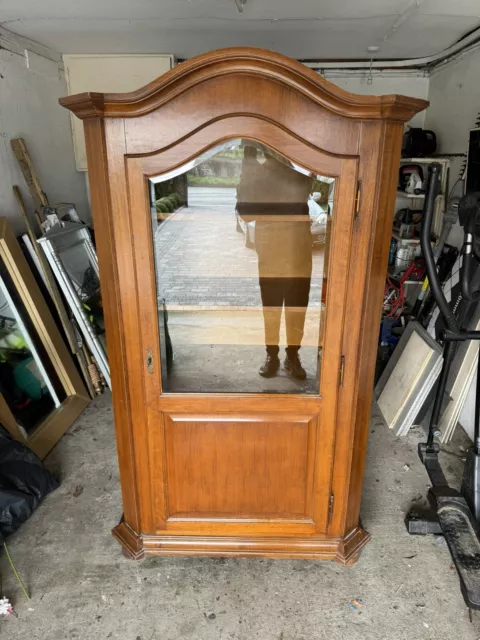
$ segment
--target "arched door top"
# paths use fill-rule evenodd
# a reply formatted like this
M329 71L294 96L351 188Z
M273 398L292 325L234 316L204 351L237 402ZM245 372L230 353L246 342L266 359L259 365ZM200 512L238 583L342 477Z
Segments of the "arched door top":
M201 55L179 65L139 90L128 93L101 93L89 92L62 98L59 103L81 119L94 118L134 118L147 115L167 104L181 94L223 76L248 78L252 88L275 84L285 89L299 93L329 113L356 120L386 120L398 122L408 121L414 114L428 107L428 101L399 95L367 96L352 94L336 86L295 60L274 52L257 48L238 47L217 50Z

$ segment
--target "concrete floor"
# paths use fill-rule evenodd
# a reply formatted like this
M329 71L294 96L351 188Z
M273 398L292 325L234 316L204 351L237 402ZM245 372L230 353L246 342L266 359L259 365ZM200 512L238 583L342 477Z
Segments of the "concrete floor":
M402 519L412 500L421 501L427 488L426 475L415 453L420 434L414 431L407 439L397 439L386 428L377 414L373 414L362 514L363 523L373 536L355 567L344 567L332 562L243 559L148 559L141 562L126 561L109 532L122 514L110 397L107 393L93 403L48 456L46 464L61 480L61 485L9 541L9 548L31 593L33 599L26 603L3 556L0 560L4 594L13 600L19 618L0 619L0 636L12 640L98 640L118 638L122 640L253 640L388 640L442 639L476 640L480 637L480 612L470 624L447 549L439 539L407 536ZM449 446L454 455L443 456L447 473L458 478L462 463L459 458L461 439ZM365 603L357 611L349 607L352 600L361 598Z

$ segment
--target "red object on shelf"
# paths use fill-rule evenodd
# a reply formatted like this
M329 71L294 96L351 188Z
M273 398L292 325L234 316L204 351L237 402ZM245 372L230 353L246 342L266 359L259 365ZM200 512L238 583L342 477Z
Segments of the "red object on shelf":
M387 275L385 288L383 308L385 317L396 317L400 316L404 306L405 298L404 283L410 279L420 281L422 280L426 272L424 258L418 258L411 263L398 281L393 280ZM385 311L388 307L388 312Z

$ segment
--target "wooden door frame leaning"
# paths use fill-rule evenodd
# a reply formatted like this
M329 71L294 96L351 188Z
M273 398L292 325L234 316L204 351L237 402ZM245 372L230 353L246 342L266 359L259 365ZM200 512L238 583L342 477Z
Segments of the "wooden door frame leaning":
M347 564L355 561L369 536L360 525L359 516L380 316L395 200L404 122L429 105L426 101L402 96L357 96L340 89L300 63L273 52L249 48L234 48L210 52L183 63L140 90L124 94L85 93L64 98L59 102L84 121L90 186L108 344L124 513L124 519L113 532L131 558L147 555L203 555L329 558ZM321 378L316 394L162 393L157 299L148 177L166 175L226 140L252 139L312 173L336 179L322 346ZM264 501L244 498L246 486L267 487ZM187 457L190 471L202 481L193 483L198 503L188 491ZM240 480L229 470L228 460L239 459ZM189 455L190 439L202 457ZM295 480L280 469L295 469ZM283 461L291 441L292 458ZM257 438L261 461L255 458Z
M29 446L40 458L44 458L64 433L79 416L89 403L90 399L61 335L56 325L10 226L6 218L0 218L0 258L4 263L7 271L56 373L67 396L60 405L56 408L28 435L18 425L13 414L3 396L0 393L0 421L15 438Z

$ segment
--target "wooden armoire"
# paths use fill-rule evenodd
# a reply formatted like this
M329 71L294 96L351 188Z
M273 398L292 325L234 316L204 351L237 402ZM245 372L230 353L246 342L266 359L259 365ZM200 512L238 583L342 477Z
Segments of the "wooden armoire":
M124 94L85 93L64 98L59 102L84 121L91 197L100 270L124 511L121 523L112 531L128 556L161 555L256 556L299 558L333 558L347 565L355 561L369 537L359 524L359 516L377 343L404 123L429 103L405 96L359 96L342 90L298 62L272 52L244 47L209 52L183 63L138 91Z

